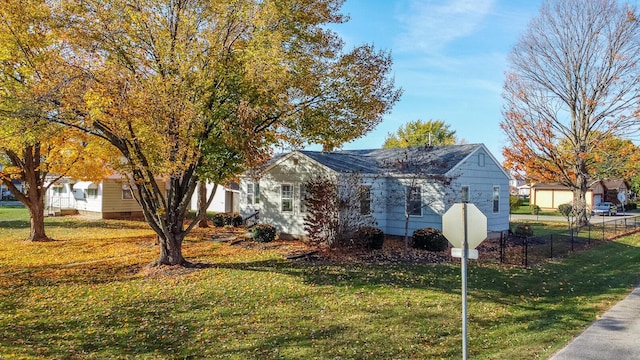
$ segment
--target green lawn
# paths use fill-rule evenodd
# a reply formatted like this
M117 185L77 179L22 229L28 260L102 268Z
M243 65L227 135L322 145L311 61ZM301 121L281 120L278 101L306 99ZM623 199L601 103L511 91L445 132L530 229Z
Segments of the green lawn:
M25 207L6 207L0 206L0 221L29 221L29 214Z
M48 359L52 358L87 359L396 359L461 359L460 263L421 266L358 264L335 264L288 261L278 252L209 241L212 230L198 231L185 240L184 252L188 259L212 265L198 270L166 269L160 273L143 268L157 256L154 235L144 223L121 221L85 221L68 218L47 219L48 234L57 240L45 243L28 243L21 240L28 234L27 222L14 211L0 208L0 359ZM475 359L545 359L627 294L640 278L640 236L630 236L577 253L563 260L531 269L473 262L469 265L469 357Z

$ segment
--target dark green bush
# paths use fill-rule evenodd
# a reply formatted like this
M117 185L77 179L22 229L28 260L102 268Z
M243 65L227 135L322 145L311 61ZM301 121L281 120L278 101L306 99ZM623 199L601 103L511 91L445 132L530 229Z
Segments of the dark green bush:
M276 234L276 228L269 224L256 224L252 229L252 234L254 241L259 242L270 242L275 240Z
M374 227L369 226L365 226L358 229L356 233L356 237L358 238L360 244L367 248L372 249L380 249L383 247L384 239L384 233L381 229Z
M213 215L212 221L215 227L221 227L225 226L226 220L226 214L224 213L217 213Z
M412 247L429 251L442 251L446 250L448 246L448 242L442 232L436 229L432 228L422 228L414 230L412 237Z
M241 215L237 213L218 213L213 215L213 222L214 226L218 227L229 226L238 227L243 224L243 219Z
M234 214L230 214L229 219L230 223L228 224L234 227L238 227L242 226L243 222L243 219L241 215L237 213L232 213Z
M532 236L533 234L533 229L527 224L518 224L516 228L515 235L521 237L525 237Z

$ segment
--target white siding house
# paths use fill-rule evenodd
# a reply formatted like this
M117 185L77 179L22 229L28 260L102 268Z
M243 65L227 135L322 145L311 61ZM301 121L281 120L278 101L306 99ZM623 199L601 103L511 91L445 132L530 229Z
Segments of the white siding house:
M503 231L509 228L509 176L483 144L467 144L438 147L418 147L406 149L382 149L327 152L295 151L277 156L261 168L247 172L240 179L240 213L245 219L259 210L260 222L274 225L282 235L297 237L307 236L304 230L304 185L308 180L322 176L332 176L345 182L346 177L357 174L360 186L365 186L368 197L365 201L371 208L370 214L377 226L389 235L404 235L405 211L410 208L409 235L416 229L428 227L442 229L442 216L452 204L464 201L474 203L487 217L489 231ZM436 177L445 181L435 181Z
M142 208L134 198L126 181L119 175L114 175L97 182L80 181L71 179L63 179L49 188L45 197L45 209L47 215L63 215L76 213L87 216L106 219L115 218L143 218Z
M216 191L213 199L207 210L208 212L229 213L235 213L239 212L239 192L237 184L228 184L226 187L221 185L216 185ZM197 186L191 199L191 204L190 209L197 212L199 188ZM207 194L207 198L210 196L213 190L214 184L210 183L206 183Z

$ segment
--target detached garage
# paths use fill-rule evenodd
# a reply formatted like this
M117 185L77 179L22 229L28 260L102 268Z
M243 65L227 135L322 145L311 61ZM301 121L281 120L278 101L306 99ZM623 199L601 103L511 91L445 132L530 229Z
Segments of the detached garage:
M530 204L539 206L541 210L557 210L560 204L573 203L573 194L570 188L567 187L558 183L539 183L531 186ZM593 181L590 185L586 195L587 206L591 208L603 201L606 193L606 190L602 181Z

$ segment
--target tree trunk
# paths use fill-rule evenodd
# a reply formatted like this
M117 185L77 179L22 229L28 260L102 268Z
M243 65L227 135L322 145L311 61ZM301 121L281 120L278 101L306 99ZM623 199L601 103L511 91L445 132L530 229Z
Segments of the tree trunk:
M205 182L198 182L198 209L200 213L200 217L198 225L199 228L208 228L207 213L207 208L208 204L207 199L207 190Z
M576 219L576 226L583 226L589 223L589 219L586 206L582 206L582 204L586 204L586 195L588 188L587 178L584 171L584 173L578 173L576 177L576 189L574 189L573 199L574 203L581 206L577 206Z
M189 262L185 260L182 254L182 243L185 236L185 232L179 232L177 233L173 233L163 234L159 236L160 255L157 261L151 265L171 265L190 266Z
M52 240L45 234L44 215L44 201L43 197L34 195L35 199L31 198L27 199L30 201L24 203L27 207L29 211L30 215L30 233L28 241L47 241Z

